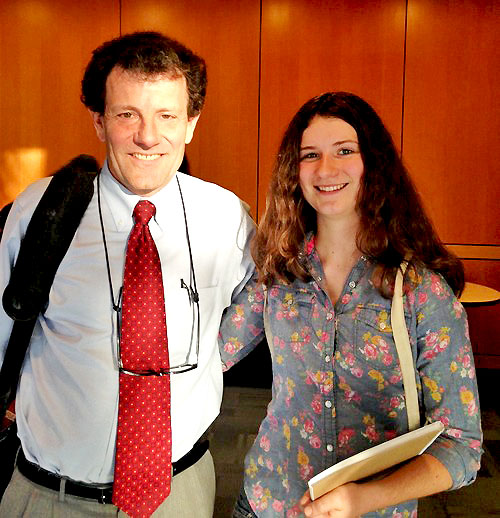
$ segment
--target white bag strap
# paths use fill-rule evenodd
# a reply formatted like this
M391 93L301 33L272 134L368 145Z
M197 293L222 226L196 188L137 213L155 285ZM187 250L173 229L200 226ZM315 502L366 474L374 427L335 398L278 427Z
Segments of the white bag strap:
M398 354L401 367L408 419L409 430L411 431L420 427L420 416L418 398L415 377L415 371L413 359L406 322L404 317L403 298L403 276L409 262L403 261L398 269L395 280L394 293L392 301L391 314L391 323L393 335Z

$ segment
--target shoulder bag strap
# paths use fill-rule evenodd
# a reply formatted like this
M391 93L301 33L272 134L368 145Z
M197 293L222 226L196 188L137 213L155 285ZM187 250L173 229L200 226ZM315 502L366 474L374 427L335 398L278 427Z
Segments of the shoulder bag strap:
M403 276L409 262L403 261L398 269L395 280L394 293L392 301L391 314L391 323L393 335L397 350L401 367L408 419L409 430L411 431L420 427L420 416L418 398L415 376L415 368L404 314L403 301Z

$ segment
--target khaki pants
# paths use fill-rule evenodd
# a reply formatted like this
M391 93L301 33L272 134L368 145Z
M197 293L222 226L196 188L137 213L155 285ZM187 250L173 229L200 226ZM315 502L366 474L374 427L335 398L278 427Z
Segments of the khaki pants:
M57 492L43 487L33 483L20 474L16 467L11 481L0 504L0 518L61 518L116 517L123 518L128 516L111 504L99 504L98 502L65 494L61 495ZM153 514L151 518L212 518L213 514L215 495L215 476L213 460L208 450L199 461L173 478L170 495Z

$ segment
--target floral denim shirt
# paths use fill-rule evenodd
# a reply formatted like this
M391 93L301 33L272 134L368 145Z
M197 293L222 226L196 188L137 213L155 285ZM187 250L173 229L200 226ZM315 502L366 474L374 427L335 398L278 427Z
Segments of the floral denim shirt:
M322 285L322 268L311 238L306 244L303 259L313 277L308 283L296 279L291 285L276 283L267 290L253 278L235 298L223 317L219 343L223 364L228 368L245 356L261 339L264 332L263 311L267 311L266 336L272 356L273 374L272 398L255 442L246 457L244 488L252 509L258 517L296 517L304 516L298 502L305 491L309 479L326 468L350 456L408 431L408 425L399 359L392 336L390 315L391 301L382 297L371 282L374 264L362 257L352 270L337 302L333 307ZM445 425L445 430L427 450L447 467L456 488L472 483L479 467L482 439L477 386L465 312L442 277L428 270L414 272L416 287L411 289L405 284L405 315L415 365L422 424L439 420ZM416 517L417 500L364 515L371 517Z

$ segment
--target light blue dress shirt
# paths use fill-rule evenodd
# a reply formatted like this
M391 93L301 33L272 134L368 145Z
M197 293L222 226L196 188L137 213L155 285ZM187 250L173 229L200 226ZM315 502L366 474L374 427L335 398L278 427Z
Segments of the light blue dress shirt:
M16 400L16 411L19 434L27 459L50 471L88 483L105 483L113 480L113 470L118 398L117 335L107 274L95 183L95 192L71 245L59 268L50 292L47 310L38 318L23 371ZM171 375L173 462L186 454L218 415L222 394L222 376L217 337L222 312L230 303L233 290L250 276L253 267L247 244L255 226L240 200L232 193L218 186L177 172L184 198L200 301L201 336L198 368L190 372ZM178 187L175 176L162 190L148 198L157 208L155 219L149 224L161 258L164 285L170 360L172 366L183 362L189 349L192 323L192 309L185 289L181 287L181 278L189 285L190 267L184 219ZM105 163L100 178L101 203L115 300L121 287L127 241L133 223L132 212L140 197L129 192L114 179ZM34 183L15 201L7 222L0 247L0 291L5 288L23 236L34 209L50 180L46 178ZM0 312L0 360L2 360L12 327L12 321L1 307Z

